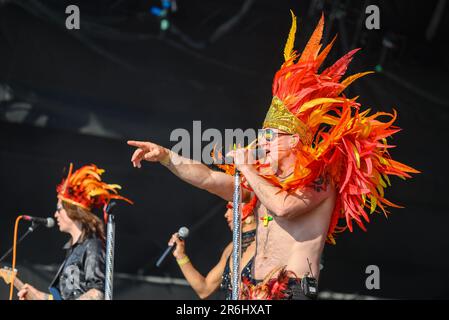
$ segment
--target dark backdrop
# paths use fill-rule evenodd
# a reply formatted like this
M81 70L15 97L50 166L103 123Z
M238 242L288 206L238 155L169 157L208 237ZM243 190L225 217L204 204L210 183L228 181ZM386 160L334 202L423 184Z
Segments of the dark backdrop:
M216 197L195 189L177 179L158 164L145 164L141 170L134 169L129 161L133 150L125 144L127 139L146 139L171 147L170 132L177 127L192 131L192 120L202 120L202 129L255 128L259 126L270 103L272 76L282 62L282 50L290 25L290 7L299 16L299 25L296 46L301 49L319 18L320 4L324 4L327 22L326 38L339 32L339 39L329 62L356 46L365 49L358 53L348 74L377 68L380 72L360 80L348 92L349 96L359 95L364 107L388 111L395 107L399 113L397 124L404 129L393 140L399 147L391 152L393 157L424 172L408 182L393 178L393 186L387 190L388 199L404 205L405 209L393 209L388 219L380 214L373 218L367 233L358 230L338 236L337 246L327 246L324 251L324 269L321 275L321 289L391 298L449 298L447 227L449 223L447 200L447 126L449 113L447 40L448 28L447 5L434 35L426 38L426 31L438 2L374 1L381 8L381 30L369 31L363 28L363 21L359 19L365 4L361 1L211 1L199 0L179 1L177 11L170 16L172 28L164 33L148 9L158 1L0 1L0 184L2 199L0 203L0 252L11 246L14 218L20 214L43 216L53 215L55 206L55 188L69 162L79 165L94 163L106 169L105 180L123 185L123 194L136 202L134 206L120 205L117 211L116 270L121 273L177 277L182 276L172 258L161 270L154 267L154 262L165 247L170 235L185 224L192 232L187 244L188 255L200 271L206 273L216 262L231 236L223 218L226 203ZM38 230L18 248L18 262L23 265L56 265L64 258L61 249L66 237L53 230ZM81 30L68 30L64 28L65 6L78 3L81 11ZM381 290L365 290L365 267L378 264L381 272ZM391 40L395 46L387 51L381 43Z

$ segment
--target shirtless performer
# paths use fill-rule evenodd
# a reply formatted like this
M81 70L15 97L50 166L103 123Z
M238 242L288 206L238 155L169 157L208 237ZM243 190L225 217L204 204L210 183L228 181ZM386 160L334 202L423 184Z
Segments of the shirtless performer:
M319 261L325 242L335 243L334 234L348 228L352 231L354 221L365 231L363 220L370 222L364 209L369 209L371 213L381 211L386 214L386 206L397 206L384 198L384 189L389 182L388 175L410 177L407 173L418 173L414 169L393 160L389 154L386 138L399 130L392 126L397 114L377 113L368 116L369 110L361 112L359 103L344 96L342 92L351 82L367 73L356 74L339 82L357 49L350 52L320 74L318 70L331 48L334 41L320 52L324 20L323 16L300 57L293 49L296 27L296 17L292 14L293 22L284 52L285 61L275 76L273 86L273 99L257 141L259 147L265 149L266 157L260 161L254 161L248 148L238 149L229 153L235 162L226 173L236 168L241 172L245 192L244 197L256 197L257 203L254 210L258 221L256 240L256 253L253 268L253 283L246 282L241 298L254 299L306 299L300 280L311 272L317 280L319 273ZM159 162L184 181L230 201L233 195L233 179L231 175L215 171L196 161L185 158L161 146L150 142L128 141L128 144L137 148L131 159L134 167L141 168L141 161ZM336 225L341 217L347 223L343 228ZM392 117L389 122L379 121L378 116Z

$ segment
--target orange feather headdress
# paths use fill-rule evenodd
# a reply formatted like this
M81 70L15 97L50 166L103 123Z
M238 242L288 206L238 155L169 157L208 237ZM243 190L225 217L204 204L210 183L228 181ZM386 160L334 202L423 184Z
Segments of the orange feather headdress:
M132 201L119 195L117 190L122 188L121 186L116 184L107 184L101 180L101 175L106 171L93 164L84 166L72 173L73 165L71 162L68 174L57 187L58 198L62 200L80 207L89 211L95 208L102 208L104 213L107 206L112 199L123 200L133 205Z

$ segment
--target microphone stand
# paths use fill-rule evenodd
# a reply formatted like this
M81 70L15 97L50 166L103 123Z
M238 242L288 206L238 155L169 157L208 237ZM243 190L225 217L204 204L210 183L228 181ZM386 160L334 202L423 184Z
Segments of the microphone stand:
M232 300L238 300L240 295L240 270L241 248L241 222L240 199L241 194L240 185L240 173L236 168L234 176L234 182L233 205L233 246L232 257L233 261L232 276Z
M106 253L106 261L105 284L105 300L112 300L113 296L113 278L114 260L115 238L115 216L111 213L112 209L116 204L115 202L111 202L106 209L107 225Z
M39 225L38 223L32 222L31 226L28 229L17 241L17 245L25 238L36 229ZM7 257L10 255L13 249L13 247L12 247L0 258L0 262L1 262Z

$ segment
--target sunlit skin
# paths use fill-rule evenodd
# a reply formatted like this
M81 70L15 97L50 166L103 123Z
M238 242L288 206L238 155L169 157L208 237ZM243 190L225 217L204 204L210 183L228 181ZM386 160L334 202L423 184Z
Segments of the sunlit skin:
M269 130L275 134L259 134L258 141L257 141L259 148L264 149L265 157L261 161L261 163L270 165L271 171L274 174L280 177L284 174L290 174L292 166L294 165L295 158L294 149L300 146L300 140L298 135L290 135L275 129L271 129Z

